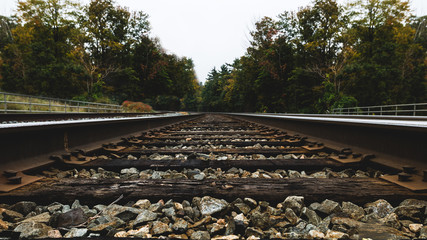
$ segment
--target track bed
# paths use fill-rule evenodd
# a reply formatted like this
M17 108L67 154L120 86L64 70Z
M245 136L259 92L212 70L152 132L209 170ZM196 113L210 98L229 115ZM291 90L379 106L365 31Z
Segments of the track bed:
M350 149L336 149L321 142L313 142L302 136L288 133L281 130L220 115L205 115L195 120L137 133L118 142L107 142L98 148L89 151L74 149L68 153L52 157L57 162L48 169L38 169L28 173L45 178L39 181L0 195L1 206L0 235L7 238L72 237L123 237L189 239L208 239L309 238L394 239L427 237L427 193L412 191L379 178L388 171L370 163L372 156L364 152L354 152Z

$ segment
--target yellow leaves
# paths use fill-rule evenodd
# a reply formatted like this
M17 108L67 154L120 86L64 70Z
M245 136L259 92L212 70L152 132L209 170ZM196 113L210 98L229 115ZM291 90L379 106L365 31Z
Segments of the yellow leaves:
M312 41L310 42L306 42L308 43L304 44L304 49L307 51L314 51L320 47L321 45L321 43L317 41Z
M232 101L232 97L235 93L236 84L236 80L232 78L231 78L227 80L227 85L226 83L225 89L226 93L224 97L225 102L227 102L231 103Z
M357 52L354 48L350 46L347 46L343 48L343 52L345 60L346 59L350 59L360 56L360 52Z
M413 40L415 33L415 29L412 28L407 26L403 27L404 26L395 26L393 27L394 39L397 44L401 45L402 44L409 44Z
M34 28L35 27L26 25L22 26L18 26L12 30L12 35L14 36L15 42L16 40L19 44L28 45L33 41L34 37Z
M121 51L123 48L124 47L123 44L120 43L115 41L109 40L111 41L107 41L103 43L114 51Z

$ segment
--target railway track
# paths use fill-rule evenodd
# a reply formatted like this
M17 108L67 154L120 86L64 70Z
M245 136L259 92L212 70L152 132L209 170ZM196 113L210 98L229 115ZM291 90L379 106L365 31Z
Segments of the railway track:
M73 119L83 119L106 118L129 117L134 117L148 115L156 115L165 114L166 112L142 113L93 113L87 112L89 113L48 113L44 114L34 113L14 113L0 114L0 123L4 124L13 123L32 122L36 121L40 122L45 121L61 121Z
M85 149L70 148L53 156L45 156L44 164L23 173L19 172L17 178L9 178L9 182L32 178L37 181L0 194L0 230L0 238L79 237L88 238L121 237L188 239L328 238L359 239L365 238L382 239L427 238L427 194L423 189L425 182L415 180L423 177L419 169L416 174L411 167L406 167L407 174L400 174L401 180L410 177L414 179L396 184L397 177L395 164L384 165L373 156L371 151L360 148L348 148L315 138L274 127L275 122L268 122L269 126L253 122L248 116L208 115L189 116L184 122L165 122L161 125L145 127L144 131L126 135L114 141L110 138L98 139L97 146Z

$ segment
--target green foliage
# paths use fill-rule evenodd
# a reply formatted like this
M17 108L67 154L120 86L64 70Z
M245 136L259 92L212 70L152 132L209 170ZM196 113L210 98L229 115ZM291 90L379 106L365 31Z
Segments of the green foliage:
M348 108L357 106L357 98L356 100L353 96L343 95L345 94L340 94L336 100L333 104L330 109L333 108Z
M184 101L183 107L192 106L200 91L194 71L194 65L191 59L165 53L157 40L149 37L150 26L147 13L141 12L131 12L126 8L120 7L112 0L91 0L87 5L81 6L70 0L24 0L18 2L18 14L13 18L0 17L0 86L3 90L31 94L83 100L121 103L125 100L136 101L147 98L154 99L157 106L165 110L177 110Z
M285 12L279 16L277 21L267 17L263 18L255 24L255 30L250 33L252 38L245 54L230 65L227 73L223 74L213 69L203 89L202 109L206 111L293 112L306 113L323 113L337 107L353 107L359 105L370 105L427 102L427 77L426 73L427 45L426 16L418 18L410 16L408 2L400 0L356 0L350 3L347 8L338 4L335 0L313 0L311 5L301 8L296 12Z
M77 64L73 60L69 53L73 50L72 42L76 28L72 21L75 10L74 6L67 1L63 0L53 0L45 1L27 0L18 3L18 12L15 23L2 22L10 29L8 31L11 35L7 41L2 37L2 42L1 57L3 61L1 68L2 75L1 84L3 89L11 91L40 95L69 98L83 91L81 79L84 78L83 69Z
M427 54L427 16L416 18L410 15L408 2L401 0L354 0L347 6L340 6L336 0L313 0L311 4L294 12L284 12L275 19L265 16L257 22L250 33L251 39L245 54L234 61L211 71L204 86L199 86L194 71L193 61L189 58L176 56L165 52L157 39L150 38L150 25L147 14L141 11L133 12L119 6L112 0L92 0L83 7L71 0L19 0L17 15L9 18L0 16L0 86L3 90L37 95L105 102L144 101L157 109L168 110L188 110L250 112L300 112L305 113L326 112L336 107L422 102L427 101L427 76L426 72Z
M180 108L181 103L179 98L175 96L169 95L160 95L156 97L153 106L154 104L155 109L162 110L179 110Z
M208 75L208 78L202 91L202 95L201 108L202 111L208 111L219 112L232 111L231 103L226 99L226 95L227 91L232 91L229 89L230 85L229 77L230 79L230 71L229 66L223 65L219 71L214 68Z
M352 57L350 62L344 67L343 78L345 78L348 89L361 105L369 105L390 104L414 102L421 102L426 100L426 88L421 84L426 81L425 74L425 66L426 50L422 46L422 38L417 38L417 30L410 25L409 6L407 2L396 0L384 1L374 0L356 1L357 7L352 14L356 16L349 34L353 42L353 49L357 52Z
M199 90L197 93L198 94L188 94L184 96L181 100L181 104L180 109L183 110L187 111L191 111L195 112L200 110L201 99L200 92Z
M115 100L118 102L122 102L127 99L135 101L142 98L141 93L141 87L139 84L139 79L136 72L133 68L127 67L126 68L120 69L110 74L106 80L108 83L110 95L114 95Z
M320 90L321 92L321 96L318 100L317 104L315 106L316 112L321 113L330 112L328 111L334 108L343 108L356 107L357 105L357 100L352 96L347 95L342 92L338 93L335 92L333 83L329 81L324 81Z

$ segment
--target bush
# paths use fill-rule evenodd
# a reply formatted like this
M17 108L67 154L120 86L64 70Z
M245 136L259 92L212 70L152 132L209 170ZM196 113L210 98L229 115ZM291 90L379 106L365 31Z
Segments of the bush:
M127 101L127 100L122 103L122 106L125 112L153 112L153 110L151 106L147 104L141 102L137 102Z

